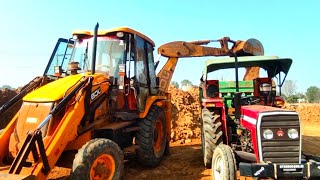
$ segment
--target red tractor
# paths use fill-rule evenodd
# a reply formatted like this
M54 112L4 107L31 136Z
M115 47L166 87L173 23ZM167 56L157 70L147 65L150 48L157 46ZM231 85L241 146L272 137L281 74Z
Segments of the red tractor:
M286 110L281 108L284 104L284 100L281 96L281 87L292 64L292 60L288 58L280 58L273 56L248 56L238 57L235 53L230 53L231 57L223 59L211 59L206 61L205 66L201 80L200 91L200 95L202 114L201 122L202 136L202 145L204 161L205 166L212 169L212 175L213 179L218 179L231 180L236 179L236 173L238 169L241 176L247 176L261 178L273 178L277 179L288 178L320 178L320 163L317 162L317 157L302 154L302 141L300 121L298 113L293 111ZM242 73L241 68L245 70L253 67L258 67L262 70L265 70L264 77L258 77L251 80L239 81L238 75ZM231 74L227 69L231 70L235 76L233 76L232 81L226 81L227 76ZM224 73L215 77L215 73L219 74L219 69ZM275 92L277 84L279 92Z

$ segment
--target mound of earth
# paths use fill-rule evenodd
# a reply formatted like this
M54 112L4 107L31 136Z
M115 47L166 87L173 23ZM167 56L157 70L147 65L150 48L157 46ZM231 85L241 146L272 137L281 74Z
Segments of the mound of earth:
M198 88L192 88L188 91L184 91L171 86L169 89L172 99L171 98L172 108L172 121L171 142L177 142L182 144L190 142L194 139L198 139L201 137L200 122L200 112L201 112L199 100L199 92Z
M19 109L21 105L21 102L18 102L11 108L4 113L5 114L0 115L0 129L4 128L13 117ZM5 90L0 90L0 107L6 103L16 95L17 95L17 91L8 89L3 89Z

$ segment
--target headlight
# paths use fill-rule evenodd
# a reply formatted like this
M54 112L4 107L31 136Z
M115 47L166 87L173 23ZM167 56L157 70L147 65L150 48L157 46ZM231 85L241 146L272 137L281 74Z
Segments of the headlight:
M288 134L289 138L294 139L298 138L299 137L299 133L297 129L292 129L294 128L288 130Z
M207 87L206 94L208 97L214 97L218 96L219 92L218 86L214 85L210 85Z
M259 89L261 94L264 95L268 95L269 93L270 91L271 93L272 88L271 84L267 83L262 83L261 85L260 83Z
M272 139L273 138L273 134L272 130L268 129L265 129L263 132L263 137L266 139Z

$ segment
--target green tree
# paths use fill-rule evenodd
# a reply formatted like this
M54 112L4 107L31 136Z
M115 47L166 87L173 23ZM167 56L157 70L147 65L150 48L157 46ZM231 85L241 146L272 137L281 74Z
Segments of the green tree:
M14 89L9 85L3 85L0 89L4 89L2 90L7 89Z
M319 102L320 102L320 90L319 88L315 86L312 86L308 88L306 94L306 95L308 102L312 103Z
M190 80L186 80L186 79L182 81L181 82L182 87L183 86L192 85L192 82Z
M288 96L287 95L286 99L288 103L298 103L299 96L295 94L292 95Z
M172 84L175 88L179 88L179 83L175 81L171 81L171 86Z
M295 95L296 93L297 86L295 81L291 80L286 80L281 89L284 96L287 98L290 96Z

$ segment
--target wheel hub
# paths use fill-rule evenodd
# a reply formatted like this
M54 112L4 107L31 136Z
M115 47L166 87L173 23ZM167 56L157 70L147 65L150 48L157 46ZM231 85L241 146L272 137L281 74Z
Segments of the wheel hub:
M113 178L115 171L115 161L112 156L108 154L104 154L104 155L99 156L94 162L91 168L90 177L94 180L110 180Z
M162 123L161 120L162 119L157 119L156 124L155 122L155 127L153 135L154 137L154 151L157 153L161 151L163 138L164 134L163 133L163 128L164 128Z
M214 164L214 168L213 173L214 179L222 179L223 175L223 166L224 166L222 158L220 156L216 158Z

